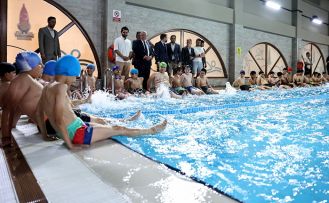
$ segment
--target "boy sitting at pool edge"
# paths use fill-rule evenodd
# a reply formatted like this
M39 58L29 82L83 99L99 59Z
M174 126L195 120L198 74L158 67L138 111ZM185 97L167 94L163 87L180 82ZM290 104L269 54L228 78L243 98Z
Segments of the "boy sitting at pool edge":
M68 88L76 79L76 77L80 75L80 65L78 60L74 57L70 55L67 55L58 60L55 70L56 72L55 81L44 88L40 99L37 111L37 119L41 132L45 136L47 136L44 120L44 116L47 116L51 124L57 132L57 136L63 139L69 149L80 149L82 145L89 145L95 142L107 139L113 136L119 135L134 136L146 134L155 134L165 129L167 122L166 120L159 124L147 129L133 129L120 126L108 126L91 123L85 123L74 114L67 93Z

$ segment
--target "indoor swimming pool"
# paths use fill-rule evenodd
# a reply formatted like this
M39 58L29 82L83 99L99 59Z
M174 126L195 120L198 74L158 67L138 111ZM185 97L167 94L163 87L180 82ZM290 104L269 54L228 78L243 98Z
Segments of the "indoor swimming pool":
M199 97L191 96L182 100L170 99L139 98L126 101L118 101L102 92L97 92L93 98L93 103L82 106L83 110L102 117L113 117L114 123L130 127L148 127L165 119L168 119L168 127L158 135L147 135L134 138L119 136L113 138L129 148L153 160L164 164L170 168L180 172L187 176L235 199L244 202L326 202L329 197L329 107L329 87L319 87L317 88L300 88L289 90L242 92L228 94L224 92L218 95L203 96ZM138 110L142 110L143 115L136 121L120 124L115 119L129 116Z

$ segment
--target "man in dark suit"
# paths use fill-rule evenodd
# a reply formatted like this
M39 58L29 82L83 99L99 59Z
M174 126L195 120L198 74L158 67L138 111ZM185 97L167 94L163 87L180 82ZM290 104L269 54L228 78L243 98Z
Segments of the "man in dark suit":
M154 49L154 53L157 67L157 71L159 71L159 65L161 62L165 62L168 66L168 55L166 43L167 41L167 35L165 34L161 34L160 37L160 41L155 44Z
M146 31L142 31L140 34L142 40L138 40L133 48L134 54L135 52L134 64L135 68L139 70L139 76L144 78L143 83L143 89L147 89L147 82L149 78L150 74L151 67L151 63L153 56L154 55L153 50L150 44L146 39L147 35Z
M132 41L132 50L134 50L134 48L139 40L140 40L140 33L142 32L138 31L136 33L136 39ZM133 51L132 56L132 65L135 66L135 60L134 57L135 59L135 54Z
M190 46L192 45L192 41L191 39L187 39L187 44L182 50L182 64L185 65L189 65L192 69L193 65L193 60L195 56L194 49Z
M48 26L39 29L38 35L39 47L41 56L43 63L45 63L50 60L57 60L60 56L61 58L60 46L58 33L54 28L56 24L56 18L52 16L48 18Z
M181 52L180 45L176 43L176 37L175 35L171 35L170 40L171 42L167 44L168 55L169 61L169 69L168 73L170 77L171 75L172 77L173 69L176 69L178 65L181 61Z

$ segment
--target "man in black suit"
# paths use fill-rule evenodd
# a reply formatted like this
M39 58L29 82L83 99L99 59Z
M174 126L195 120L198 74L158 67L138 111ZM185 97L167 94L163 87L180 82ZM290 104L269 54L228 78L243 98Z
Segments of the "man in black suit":
M155 44L154 49L154 53L157 67L157 71L159 71L159 66L160 62L165 62L168 66L168 55L166 43L167 41L167 35L165 34L161 34L160 37L160 41Z
M168 72L169 76L172 76L173 70L174 69L176 69L178 65L181 61L181 52L180 45L176 43L176 37L175 35L171 35L170 40L171 42L167 44L168 55L169 61L169 67Z
M147 89L147 82L150 75L151 66L151 62L154 54L152 48L150 44L146 39L147 35L146 31L142 31L140 34L141 40L138 40L133 48L134 53L135 53L134 63L135 68L139 70L139 76L144 78L143 83L143 89Z
M132 43L132 48L134 51L134 48L139 40L140 40L140 33L142 32L138 31L136 33L136 40L133 40ZM132 65L135 66L135 58L134 60L135 56L135 54L133 51L132 58L133 56L132 61Z
M57 60L61 55L59 39L58 33L54 28L56 24L56 18L52 16L48 18L48 26L39 29L38 36L39 47L42 60L44 64L48 61L51 60Z
M194 49L190 46L192 45L192 41L191 39L187 39L187 44L182 50L182 64L185 65L189 65L192 69L193 65L193 60L195 56Z

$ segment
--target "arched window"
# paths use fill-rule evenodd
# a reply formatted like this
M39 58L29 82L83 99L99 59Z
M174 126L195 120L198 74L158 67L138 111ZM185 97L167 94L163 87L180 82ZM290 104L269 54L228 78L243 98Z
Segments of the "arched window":
M255 71L258 73L259 71L263 71L266 75L271 71L276 72L282 72L283 68L287 68L287 63L284 57L280 51L274 46L268 43L265 42L257 44L251 48L245 56L243 62L243 70L245 70L248 78L251 71Z
M181 29L173 29L163 32L163 33L167 34L168 38L168 42L170 42L170 39L169 41L171 35L176 35L176 43L178 43L181 47L182 48L187 45L186 44L186 40L188 39L192 39L192 48L193 46L194 48L196 39L201 38L199 39L204 40L204 48L206 53L207 69L207 77L218 78L226 78L227 74L224 63L219 53L216 48L215 48L211 42L201 35L195 32L189 30ZM160 41L160 33L151 37L150 40L151 43L154 44L159 41ZM152 66L152 70L156 72L156 67L155 62L153 59Z
M325 59L320 49L316 44L311 43L304 45L302 52L302 59L305 63L305 60L308 60L306 56L306 53L309 52L310 54L310 58L312 65L311 64L311 69L312 73L315 71L321 73L326 72L325 63Z
M71 14L58 4L51 0L9 0L8 5L7 41L7 62L14 62L16 54L23 50L35 51L38 50L38 29L47 25L47 18L50 16L54 16L57 22L55 28L58 31L62 55L71 54L78 58L83 69L84 69L86 65L90 63L97 64L98 70L93 73L97 77L100 73L100 63L95 48L87 34L82 27Z

